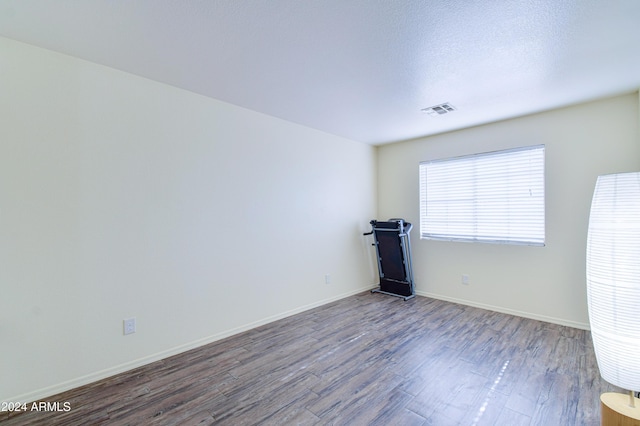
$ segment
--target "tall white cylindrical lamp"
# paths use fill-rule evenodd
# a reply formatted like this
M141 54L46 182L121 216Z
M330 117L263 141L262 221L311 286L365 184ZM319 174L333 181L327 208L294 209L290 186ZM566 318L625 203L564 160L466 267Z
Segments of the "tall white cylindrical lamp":
M599 176L593 196L589 224L587 250L587 287L589 318L594 347L600 373L606 381L629 391L640 391L640 173L633 172ZM631 396L627 399L629 408L640 410L638 399ZM605 398L600 398L604 405Z

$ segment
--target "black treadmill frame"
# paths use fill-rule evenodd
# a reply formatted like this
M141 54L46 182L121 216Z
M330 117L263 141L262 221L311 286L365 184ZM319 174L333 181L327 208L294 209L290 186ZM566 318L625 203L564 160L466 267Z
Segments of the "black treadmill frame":
M410 238L411 224L399 218L393 218L386 221L380 221L374 220L370 221L373 230L363 235L374 235L374 244L376 251L380 283L378 288L370 291L374 293L381 293L402 298L406 301L415 296L412 268Z

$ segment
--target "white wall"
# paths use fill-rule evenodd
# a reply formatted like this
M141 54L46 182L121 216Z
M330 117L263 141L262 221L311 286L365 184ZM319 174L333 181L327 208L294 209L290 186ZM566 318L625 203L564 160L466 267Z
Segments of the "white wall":
M0 401L32 401L371 287L375 281L368 244L362 236L376 212L376 152L373 148L101 66L0 38L0 285L2 305L0 312ZM123 318L137 317L137 334L123 336ZM331 284L325 284L325 274L331 274Z
M598 174L640 170L640 148L638 126L638 97L636 93L431 137L380 147L378 154L378 211L380 218L403 217L416 225L412 241L415 280L418 294L588 329L585 280L585 257L587 224L593 188ZM504 245L419 240L419 197L418 164L422 161L535 144L546 144L546 246L542 248ZM461 274L469 274L470 285L461 285Z

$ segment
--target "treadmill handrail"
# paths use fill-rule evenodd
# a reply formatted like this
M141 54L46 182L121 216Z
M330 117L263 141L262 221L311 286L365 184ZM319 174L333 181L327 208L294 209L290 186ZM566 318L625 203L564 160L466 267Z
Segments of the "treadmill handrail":
M399 228L381 228L373 227L373 230L376 231L395 232L399 232ZM404 227L406 231L402 234L399 235L403 236L409 234L413 227L413 225L405 222L406 226ZM373 232L362 234L365 235L370 235L374 232L372 231Z

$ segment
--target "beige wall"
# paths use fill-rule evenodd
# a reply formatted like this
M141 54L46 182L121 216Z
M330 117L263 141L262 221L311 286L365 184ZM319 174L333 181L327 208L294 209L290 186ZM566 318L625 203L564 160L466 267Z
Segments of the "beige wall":
M375 148L356 143L104 67L0 38L0 280L2 307L0 311L0 401L31 401L371 287L376 278L370 266L369 246L362 237L375 213ZM137 317L137 334L123 337L123 318ZM325 284L325 274L331 274L331 284Z
M380 218L403 217L416 225L412 243L416 287L419 294L588 329L585 282L585 265L586 235L591 198L597 175L601 174L640 170L640 147L638 129L638 97L636 93L431 137L380 147L378 154L378 213ZM537 144L546 144L546 247L538 247L419 240L419 198L418 165L421 161ZM461 274L469 274L470 285L461 284Z

